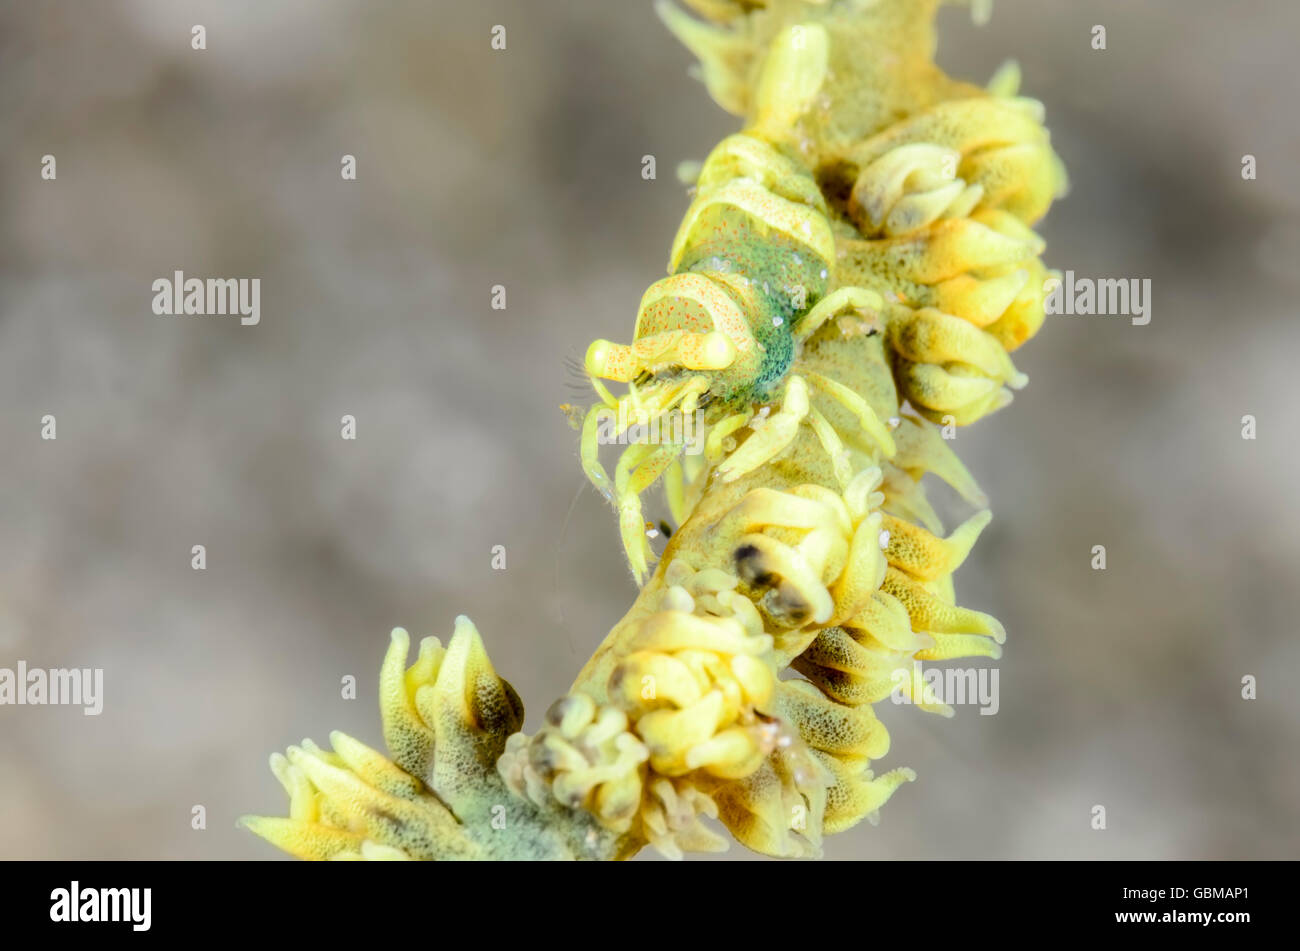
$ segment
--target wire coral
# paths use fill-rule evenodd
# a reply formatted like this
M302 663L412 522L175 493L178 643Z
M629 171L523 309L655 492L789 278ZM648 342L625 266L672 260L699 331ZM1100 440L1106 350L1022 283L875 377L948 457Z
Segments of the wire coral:
M667 275L642 297L631 343L593 342L585 360L598 399L580 423L583 471L613 505L640 594L532 736L523 735L520 699L493 671L474 626L462 617L447 648L428 638L408 670L406 633L397 631L381 676L385 737L393 760L337 733L333 753L305 744L271 760L291 799L288 819L247 818L248 827L282 848L307 858L625 858L649 844L669 856L726 846L712 819L753 850L778 857L818 855L823 837L871 818L912 772L871 768L889 749L889 735L871 707L898 689L922 709L951 714L918 675L914 661L999 656L1005 632L996 618L956 604L952 577L990 519L985 497L935 425L967 425L1003 407L1028 381L1008 356L1043 323L1043 243L1030 228L1066 184L1036 101L1017 96L1018 71L1005 66L985 90L950 79L933 65L935 0L685 0L703 20L665 2L663 21L700 60L700 76L716 101L746 122L686 175L695 193L671 248ZM704 453L689 456L681 442L631 441L610 475L601 463L602 428L652 424L674 411L699 416ZM978 511L946 536L921 483L927 472L948 483ZM677 528L655 562L640 497L661 479Z

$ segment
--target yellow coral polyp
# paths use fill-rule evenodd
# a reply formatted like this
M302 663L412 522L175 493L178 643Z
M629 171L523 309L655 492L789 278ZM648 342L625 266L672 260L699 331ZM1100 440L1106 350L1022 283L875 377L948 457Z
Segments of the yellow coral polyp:
M704 19L662 2L663 21L700 59L702 80L720 105L745 119L744 130L723 139L692 175L697 190L671 245L669 274L645 292L629 344L596 340L585 361L597 399L582 422L582 470L618 512L619 533L641 592L534 734L522 734L523 704L492 667L474 626L462 617L448 645L426 638L410 668L406 632L396 631L381 673L381 709L389 757L336 733L331 753L304 742L271 762L290 799L288 819L246 819L249 829L306 858L627 858L648 844L670 856L725 846L714 821L756 852L788 857L818 855L824 837L869 819L914 773L903 767L876 774L891 738L871 706L894 695L941 716L954 712L923 678L917 662L999 656L1006 632L993 616L957 603L952 578L991 519L986 497L944 436L1003 407L1028 381L1008 356L1043 324L1044 244L1031 227L1067 185L1037 101L1019 96L1019 68L1003 67L985 90L947 78L932 64L934 0L825 3L808 0L682 0ZM705 452L688 456L674 443L628 445L610 476L600 461L599 423L613 413L620 431L676 410L702 413ZM640 499L661 477L677 528L654 561ZM977 511L948 533L921 482L929 472L948 484Z

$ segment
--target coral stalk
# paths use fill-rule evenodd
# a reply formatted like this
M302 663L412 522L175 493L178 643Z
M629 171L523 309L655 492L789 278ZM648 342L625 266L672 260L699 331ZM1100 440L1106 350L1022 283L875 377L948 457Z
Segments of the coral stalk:
M668 4L659 7L666 24L699 57L701 78L717 102L746 121L688 175L695 193L671 249L668 271L642 298L631 345L597 340L586 362L598 399L581 424L583 470L614 507L639 595L532 737L521 734L522 704L490 664L474 626L462 617L448 646L427 638L408 670L406 633L396 632L381 678L385 737L392 759L336 733L331 753L306 744L271 762L291 798L289 819L246 819L251 830L307 858L625 858L649 844L669 856L726 846L712 819L751 849L774 856L816 856L824 837L871 818L913 772L872 768L889 751L889 735L871 706L898 691L924 710L952 714L916 673L915 662L998 656L1006 634L996 618L956 604L952 577L990 519L983 493L940 433L996 412L1028 381L1008 356L1043 323L1043 243L1030 228L1066 184L1043 125L1041 103L1017 96L1018 71L1007 66L985 90L947 78L933 65L935 0L813 1L688 0L702 20ZM675 412L697 414L705 433L702 455L672 441L628 445L610 476L600 461L602 427L653 423ZM655 562L640 499L661 478L677 528ZM977 510L946 536L921 482L927 472L946 482ZM603 381L627 385L619 397Z

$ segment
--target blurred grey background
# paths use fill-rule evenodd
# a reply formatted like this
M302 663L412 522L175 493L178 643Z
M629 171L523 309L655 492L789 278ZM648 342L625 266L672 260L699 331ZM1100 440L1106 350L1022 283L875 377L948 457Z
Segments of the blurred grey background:
M497 666L528 702L530 730L634 596L611 514L580 477L574 435L556 406L578 396L566 365L596 336L628 337L641 291L660 275L687 198L671 171L738 127L686 73L690 59L641 2L52 1L0 4L0 665L104 667L106 708L97 719L70 708L0 707L0 858L272 858L279 853L233 825L241 812L283 813L284 796L265 765L268 752L337 727L380 745L374 681L391 626L446 636L462 611L477 621ZM954 721L880 705L895 742L881 769L908 764L920 775L883 810L882 820L828 841L835 858L1300 857L1297 427L1300 85L1290 39L1300 33L1300 7L1291 2L999 0L985 29L956 7L942 11L940 61L951 73L982 83L1007 56L1022 62L1026 93L1042 99L1074 187L1043 224L1050 265L1085 275L1152 279L1152 320L1054 318L1016 360L1033 381L1010 408L959 435L956 447L991 496L996 519L957 578L961 601L1000 616L1009 630L997 717L962 708ZM260 277L262 322L153 316L151 282L178 269L199 277ZM358 181L340 180L340 156L357 156ZM1090 49L1091 25L1107 26L1108 50ZM1258 181L1241 180L1242 154L1257 156ZM507 51L489 49L492 25L507 26ZM38 438L45 413L58 417L57 441ZM489 308L491 285L507 286L507 310ZM340 439L341 415L358 418L356 442ZM207 51L190 49L191 25L207 27ZM1241 677L1258 677L1259 699L1241 700ZM45 153L57 156L57 182L39 178ZM193 544L207 546L207 571L190 569ZM657 156L658 180L640 178L642 155ZM1241 439L1242 415L1257 416L1259 439ZM491 570L491 546L507 547L507 571ZM1107 546L1108 570L1090 569L1094 544ZM1107 807L1107 831L1089 828L1094 804ZM193 805L207 807L208 829L190 829ZM358 679L358 699L341 699L340 677Z

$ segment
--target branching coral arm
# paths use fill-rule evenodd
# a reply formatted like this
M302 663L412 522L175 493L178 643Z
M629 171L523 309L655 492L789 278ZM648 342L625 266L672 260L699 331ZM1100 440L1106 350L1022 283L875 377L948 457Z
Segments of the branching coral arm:
M931 713L952 714L918 674L914 661L999 656L1006 632L994 617L956 604L952 577L989 521L986 498L935 427L969 424L1004 406L1028 381L1008 356L1043 324L1043 243L1030 228L1066 184L1036 101L1017 97L1018 70L1004 68L986 90L948 79L933 64L935 0L685 0L702 19L662 3L664 22L700 58L702 79L718 103L745 119L744 130L723 140L694 174L695 194L671 247L667 277L652 285L640 303L631 344L596 341L586 363L598 398L582 428L582 468L619 514L620 536L642 591L533 736L521 734L522 704L489 663L476 629L462 617L447 647L427 638L408 669L406 633L396 632L380 679L387 757L337 733L330 752L306 743L271 761L290 798L289 817L245 819L251 830L302 858L626 858L648 844L670 856L725 847L713 819L749 848L774 856L818 855L823 837L871 819L912 771L872 769L891 744L871 705L897 692ZM610 477L599 460L601 421L650 423L674 413L699 414L702 456L673 443L627 446ZM639 500L662 476L677 528L655 564ZM921 482L930 471L979 509L946 536ZM628 386L618 397L601 380Z

